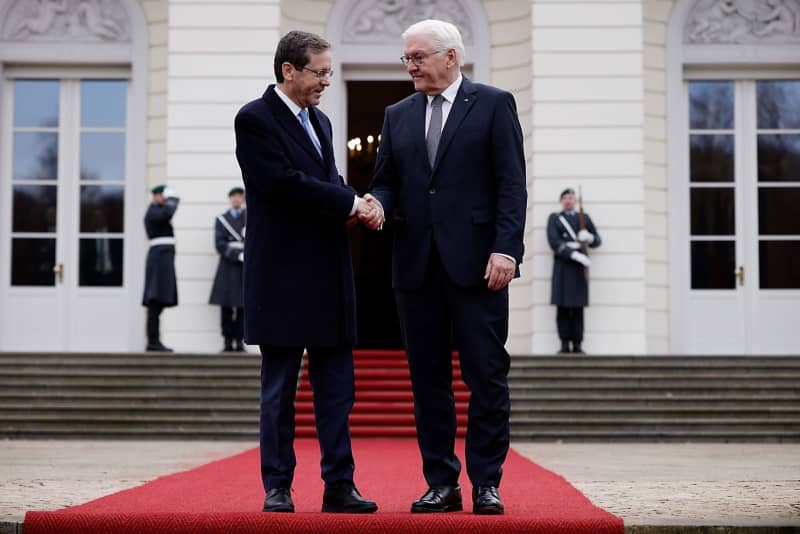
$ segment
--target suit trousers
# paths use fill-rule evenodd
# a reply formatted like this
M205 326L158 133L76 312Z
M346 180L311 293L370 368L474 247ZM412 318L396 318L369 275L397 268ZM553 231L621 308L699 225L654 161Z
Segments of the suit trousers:
M564 343L572 342L576 345L580 345L583 339L584 325L584 307L569 307L557 306L557 327L560 340Z
M455 345L458 350L462 376L470 391L466 445L467 472L473 485L499 486L502 475L502 466L508 453L510 404L507 378L511 359L505 348L508 328L508 288L494 292L483 286L464 288L452 283L443 267L437 248L433 243L424 283L417 291L396 290L397 305L411 376L418 441L423 461L423 473L429 486L457 486L461 465L454 451L457 424L452 382L452 352Z
M352 482L354 469L349 422L349 415L354 402L354 368L352 348L348 347L308 348L308 371L313 393L315 420L321 451L321 474L326 484L342 481ZM290 488L292 483L296 461L294 449L295 423L295 399L303 353L303 347L284 347L261 345L262 362L261 373L260 436L261 473L265 491L278 487Z

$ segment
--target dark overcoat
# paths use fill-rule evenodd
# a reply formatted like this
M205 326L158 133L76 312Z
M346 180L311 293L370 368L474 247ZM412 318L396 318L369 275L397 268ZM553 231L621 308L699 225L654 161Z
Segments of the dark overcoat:
M239 258L244 249L243 237L246 219L245 211L236 218L230 210L221 215L237 235L232 234L219 219L215 219L215 247L220 257L209 300L209 304L235 308L243 308L243 263Z
M147 306L152 303L157 303L165 307L172 307L178 305L176 273L174 264L175 248L173 244L150 246L147 256L145 270L145 285L142 305ZM164 205L153 203L149 206L144 219L145 228L148 238L152 240L161 237L174 237L174 232L171 221L179 202L178 198L169 198Z
M354 204L355 192L344 183L334 163L331 123L325 114L315 108L309 110L310 120L323 148L321 157L300 122L270 86L262 97L245 105L235 117L236 153L245 185L248 210L248 226L245 240L244 283L245 337L247 343L300 347L329 347L355 344L355 291L346 223Z
M551 304L564 307L584 307L589 305L588 280L588 270L581 264L571 259L570 256L574 250L566 244L574 240L559 218L562 215L572 229L576 237L579 230L579 222L577 214L571 216L563 212L551 214L548 219L547 230L548 241L554 253L554 260L551 284ZM602 242L601 238L591 218L586 214L585 219L586 229L594 235L596 239L588 246L592 248L599 247Z

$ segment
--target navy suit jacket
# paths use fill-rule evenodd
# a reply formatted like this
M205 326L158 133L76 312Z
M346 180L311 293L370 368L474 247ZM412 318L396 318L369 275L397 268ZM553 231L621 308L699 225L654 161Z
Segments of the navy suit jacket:
M319 109L309 108L310 120L322 145L321 158L299 121L270 86L262 97L243 106L235 118L236 154L245 184L248 215L244 262L245 339L248 343L300 347L354 346L355 340L355 293L346 222L352 209L355 192L344 184L335 164L332 146L332 128L329 120Z
M422 285L434 239L446 272L454 283L463 287L485 286L484 274L490 254L496 252L515 257L518 266L522 263L524 252L523 244L527 197L523 137L513 96L508 92L464 78L445 123L433 168L429 162L425 137L426 95L418 92L386 109L379 150L371 192L383 205L386 216L394 224L393 265L393 286L402 290L414 290Z

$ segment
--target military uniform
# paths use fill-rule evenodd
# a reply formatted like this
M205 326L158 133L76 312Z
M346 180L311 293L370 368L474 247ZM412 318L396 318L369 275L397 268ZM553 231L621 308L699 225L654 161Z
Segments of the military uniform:
M159 329L160 315L164 308L173 307L178 304L176 275L174 266L175 248L174 230L171 221L178 207L179 199L174 196L169 196L164 204L150 203L144 219L145 228L150 241L145 270L145 286L142 304L148 308L147 330L148 340L147 350L169 350L161 344ZM154 194L165 192L164 186L160 186L153 189Z
M561 352L582 352L581 346L583 338L583 308L589 305L588 288L588 270L577 258L574 252L579 252L580 244L578 240L579 228L579 216L576 211L568 212L563 211L549 215L547 230L548 241L554 253L554 260L551 284L551 304L557 305L557 326L562 345ZM586 244L593 249L601 245L601 238L591 218L585 214L586 230L593 235L593 240Z
M225 339L225 351L244 351L243 334L244 315L243 304L243 260L246 214L244 209L235 210L230 208L227 212L218 216L215 223L215 246L220 256L219 262L209 300L209 304L221 306L221 318L222 334Z

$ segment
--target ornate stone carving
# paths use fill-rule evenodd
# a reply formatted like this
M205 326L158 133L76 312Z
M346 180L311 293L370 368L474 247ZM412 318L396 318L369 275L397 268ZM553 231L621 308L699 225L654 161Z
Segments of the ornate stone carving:
M126 11L118 0L17 0L7 10L1 33L3 40L18 41L87 41L91 42L102 41L129 41L130 27Z
M800 0L698 0L691 11L684 29L684 42L698 44L721 44L728 43L745 44L758 43L763 44L800 42Z
M361 0L355 4L344 30L343 42L368 43L385 43L399 40L402 32L410 25L421 20L432 18L444 20L455 24L459 29L465 44L472 44L473 40L471 20L467 12L458 0Z

